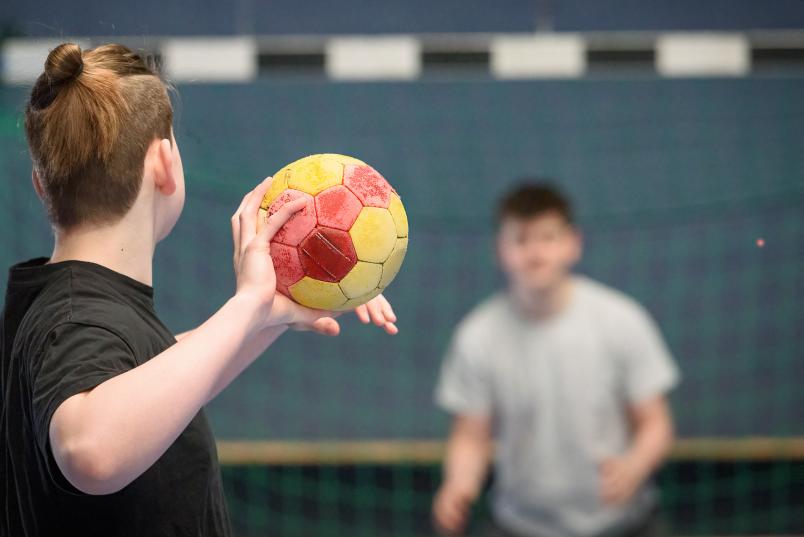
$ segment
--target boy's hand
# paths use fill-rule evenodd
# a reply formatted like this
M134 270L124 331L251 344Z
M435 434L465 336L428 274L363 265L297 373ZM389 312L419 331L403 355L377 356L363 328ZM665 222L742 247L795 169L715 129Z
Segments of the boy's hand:
M388 334L393 335L398 334L398 329L395 324L397 319L392 307L386 298L381 294L376 297L365 304L356 308L355 312L362 323L366 324L373 322L376 326L384 328Z
M618 457L613 457L603 460L600 464L600 495L605 504L622 504L627 502L642 484L646 476L637 460L633 457L626 455Z
M337 335L337 331L333 333L329 331L333 329L338 330L337 326L329 326L328 322L344 312L327 312L306 308L297 304L281 294L277 294L276 301L280 302L282 306L290 309L291 320L288 324L293 330L312 330L330 335ZM396 317L390 304L381 294L367 303L356 308L355 312L360 320L365 324L372 322L379 327L383 327L388 334L393 335L398 334L398 329L395 324Z
M339 327L331 313L304 308L276 292L276 277L270 253L270 242L279 229L297 212L305 207L305 202L302 198L284 204L281 209L267 219L265 226L257 233L257 221L260 204L271 183L270 176L244 197L239 207L231 219L234 245L233 262L237 285L236 295L247 296L257 301L261 313L259 325L260 329L276 326L291 325L311 330L328 335L338 335Z
M443 535L457 535L463 533L467 523L475 495L445 483L439 490L436 495L433 504L433 520L438 532Z
M270 242L279 229L297 212L306 207L303 198L287 203L266 221L266 225L260 231L256 231L259 206L272 181L270 176L245 196L231 220L232 224L234 250L233 261L237 282L237 294L254 297L259 302L261 310L266 312L262 317L261 328L284 325L297 330L310 330L326 335L338 335L340 328L334 317L340 314L303 307L276 291L276 277L270 253ZM379 295L367 303L356 308L355 312L363 323L372 322L392 335L397 334L396 317L390 304L383 296Z

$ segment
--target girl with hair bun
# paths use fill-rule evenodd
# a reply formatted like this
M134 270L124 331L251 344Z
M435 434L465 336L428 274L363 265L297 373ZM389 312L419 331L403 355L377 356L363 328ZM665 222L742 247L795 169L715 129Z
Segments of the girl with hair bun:
M25 109L25 129L32 162L32 184L47 210L56 237L52 255L16 264L10 270L0 336L2 355L0 379L0 466L2 470L0 534L17 537L50 536L231 536L214 439L202 408L289 328L337 336L340 326L330 313L303 308L275 291L276 279L268 245L272 237L303 204L288 203L256 233L258 208L271 179L267 178L246 195L231 220L236 293L200 327L174 337L160 321L153 306L152 263L156 244L169 234L181 213L185 195L182 161L172 128L173 113L165 81L134 52L115 43L88 50L67 42L51 50ZM359 317L395 333L395 315L382 295L356 311Z

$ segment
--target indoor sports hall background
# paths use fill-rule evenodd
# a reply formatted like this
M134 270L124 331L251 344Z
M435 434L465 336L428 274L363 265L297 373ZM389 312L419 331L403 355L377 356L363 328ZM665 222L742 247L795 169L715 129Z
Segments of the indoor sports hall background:
M393 338L349 320L336 340L294 333L284 337L210 405L233 522L238 536L428 535L430 502L440 479L439 459L449 420L431 401L441 357L456 321L501 283L493 261L492 211L497 195L521 177L551 177L575 199L587 247L580 271L637 297L658 320L684 376L672 399L680 436L673 455L658 477L670 527L679 535L804 533L804 353L801 348L804 290L804 3L792 1L589 1L425 2L284 2L27 2L13 0L0 8L3 83L0 89L0 261L4 268L24 258L48 254L52 237L32 189L21 119L31 73L39 73L48 47L69 37L87 45L115 39L153 54L176 84L177 133L187 177L187 203L174 233L157 249L155 283L158 311L177 333L200 323L233 292L229 219L245 191L289 161L310 153L335 152L357 156L379 169L402 195L411 225L408 259L387 293L399 316L400 335ZM543 63L528 60L528 46L554 53ZM484 505L477 506L475 519L487 516Z

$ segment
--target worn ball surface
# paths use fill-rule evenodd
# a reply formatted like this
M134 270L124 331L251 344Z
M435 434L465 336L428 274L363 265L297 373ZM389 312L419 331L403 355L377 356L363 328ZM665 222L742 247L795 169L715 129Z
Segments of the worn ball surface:
M271 255L274 263L279 291L304 306L327 310L342 310L353 309L380 294L392 281L401 267L408 246L408 220L400 197L387 181L373 168L361 160L338 154L317 154L297 160L278 171L262 201L257 226L263 226L266 217L273 214L287 202L299 198L307 200L306 207L293 216L276 234L271 243Z

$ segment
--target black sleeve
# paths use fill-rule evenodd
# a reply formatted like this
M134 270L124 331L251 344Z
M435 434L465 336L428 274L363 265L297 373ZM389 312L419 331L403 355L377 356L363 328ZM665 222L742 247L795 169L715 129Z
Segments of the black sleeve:
M41 350L32 360L30 370L32 419L38 447L46 460L50 459L49 438L49 428L52 415L62 402L74 395L92 388L117 375L126 372L138 365L128 344L116 334L102 327L77 323L66 323L56 327L49 332Z

